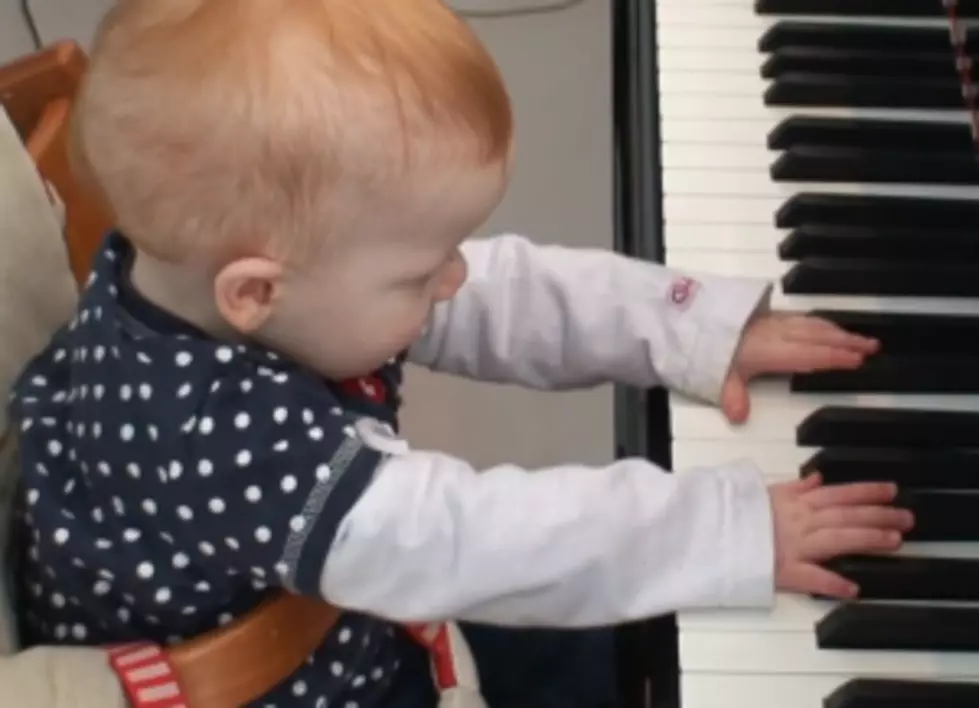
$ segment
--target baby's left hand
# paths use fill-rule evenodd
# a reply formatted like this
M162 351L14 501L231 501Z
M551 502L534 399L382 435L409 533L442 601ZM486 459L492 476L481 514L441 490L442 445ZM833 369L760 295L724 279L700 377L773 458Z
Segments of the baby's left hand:
M722 391L721 409L731 423L744 423L749 413L748 382L758 375L802 373L834 369L855 369L863 363L865 357L877 351L879 344L877 340L847 332L831 322L820 318L797 314L776 312L759 316L747 325Z

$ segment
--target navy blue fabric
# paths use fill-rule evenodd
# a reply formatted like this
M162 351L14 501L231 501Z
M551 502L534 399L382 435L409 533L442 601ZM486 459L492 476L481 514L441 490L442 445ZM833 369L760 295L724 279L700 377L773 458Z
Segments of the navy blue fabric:
M340 521L368 486L382 455L362 445L354 425L365 415L396 426L402 361L394 359L368 379L332 385L260 346L219 342L144 300L128 283L133 251L121 235L110 235L98 257L74 319L27 368L13 390L12 411L21 429L22 480L18 515L23 543L19 577L26 645L50 643L87 645L145 639L166 643L198 636L255 607L276 585L317 595L320 573ZM255 706L287 708L393 708L435 705L425 656L387 622L348 613L303 667ZM610 632L554 633L467 627L492 708L608 708L613 684Z

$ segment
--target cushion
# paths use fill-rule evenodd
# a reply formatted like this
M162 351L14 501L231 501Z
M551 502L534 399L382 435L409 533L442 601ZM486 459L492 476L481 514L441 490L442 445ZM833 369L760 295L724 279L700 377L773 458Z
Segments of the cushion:
M16 481L12 435L7 435L9 422L6 403L11 385L29 359L42 349L56 329L70 317L77 300L76 286L70 270L57 209L53 207L47 189L5 112L0 106L0 398L4 403L0 408L0 463L0 548L6 548L9 536L11 497ZM0 655L13 650L13 632L6 584L0 584ZM6 568L0 566L0 577L7 578Z

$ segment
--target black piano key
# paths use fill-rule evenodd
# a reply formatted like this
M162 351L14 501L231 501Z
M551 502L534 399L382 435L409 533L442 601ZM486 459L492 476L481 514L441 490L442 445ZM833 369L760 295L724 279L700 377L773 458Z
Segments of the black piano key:
M858 108L962 110L964 106L961 83L956 77L923 79L870 76L845 76L829 74L803 73L787 73L772 81L764 94L764 105L781 107L808 106Z
M943 355L966 355L979 357L979 316L961 315L947 315L853 311L815 310L809 314L835 323L844 329L880 340L883 353L894 355L930 355L936 353Z
M907 541L948 542L970 542L979 540L979 494L967 491L900 490L894 505L912 511L915 517L915 526L904 535Z
M979 490L979 450L839 448L822 448L800 466L800 477L819 472L825 484L843 484L857 482L892 482L907 490L922 489Z
M823 74L838 74L850 76L872 76L926 78L949 78L956 75L956 66L947 48L943 51L925 51L921 52L847 49L823 47L805 47L791 46L776 50L766 59L761 68L761 77L768 79L774 79L787 74L796 73Z
M799 446L822 447L884 448L888 447L940 449L954 447L975 447L979 441L979 412L942 410L869 408L828 406L814 411L801 422L796 430L796 441Z
M854 556L835 559L825 564L827 568L857 583L860 588L860 600L948 601L979 601L979 560L972 559L899 556L887 556Z
M880 150L862 148L796 145L782 153L770 167L770 175L775 182L794 182L798 181L844 183L958 184L965 185L979 184L979 163L973 153L968 151L933 151L928 149Z
M909 394L950 394L979 393L979 357L919 356L891 356L880 354L868 358L860 368L852 371L826 371L793 375L790 379L790 391L798 393L886 393Z
M849 24L780 20L768 28L759 40L759 51L768 53L787 48L802 47L866 50L893 52L945 52L951 58L949 32L946 27L930 27L890 26L870 24ZM970 32L967 36L966 51L973 55L979 51L979 36Z
M900 150L912 147L917 151L946 151L971 153L973 145L970 129L965 123L958 123L818 117L806 116L792 116L784 119L767 134L767 145L770 150L785 150L800 146L849 147L878 150Z
M979 684L953 681L916 681L885 679L852 679L837 689L823 701L823 708L976 708L979 704Z
M901 297L979 297L979 264L896 261L892 262L867 259L807 258L794 264L781 279L783 290L788 295L867 295Z
M846 603L838 606L816 624L817 647L825 649L916 651L948 652L979 651L979 608L859 603Z
M790 232L778 246L779 259L787 261L816 257L829 257L863 259L882 259L897 261L979 262L979 237L975 231L924 229L904 229L896 227L852 227L818 224L803 224Z
M942 19L946 17L946 12L941 0L756 0L755 9L758 14L765 15L773 14L784 15L818 15L864 17L922 17ZM979 18L979 0L958 0L957 14L964 18Z
M808 193L792 195L778 210L775 217L775 225L779 228L794 228L806 223L819 223L827 225L912 228L919 229L957 229L970 230L979 228L979 200L905 197Z

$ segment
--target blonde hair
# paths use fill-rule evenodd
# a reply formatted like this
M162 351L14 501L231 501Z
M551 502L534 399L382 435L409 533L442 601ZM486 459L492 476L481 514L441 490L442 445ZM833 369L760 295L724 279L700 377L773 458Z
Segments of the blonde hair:
M97 33L89 71L76 104L75 151L79 162L114 212L118 227L146 251L167 260L223 258L275 250L278 242L308 243L343 228L352 213L403 180L449 168L473 169L505 162L513 133L510 102L494 62L468 27L438 0L122 0L106 17Z

